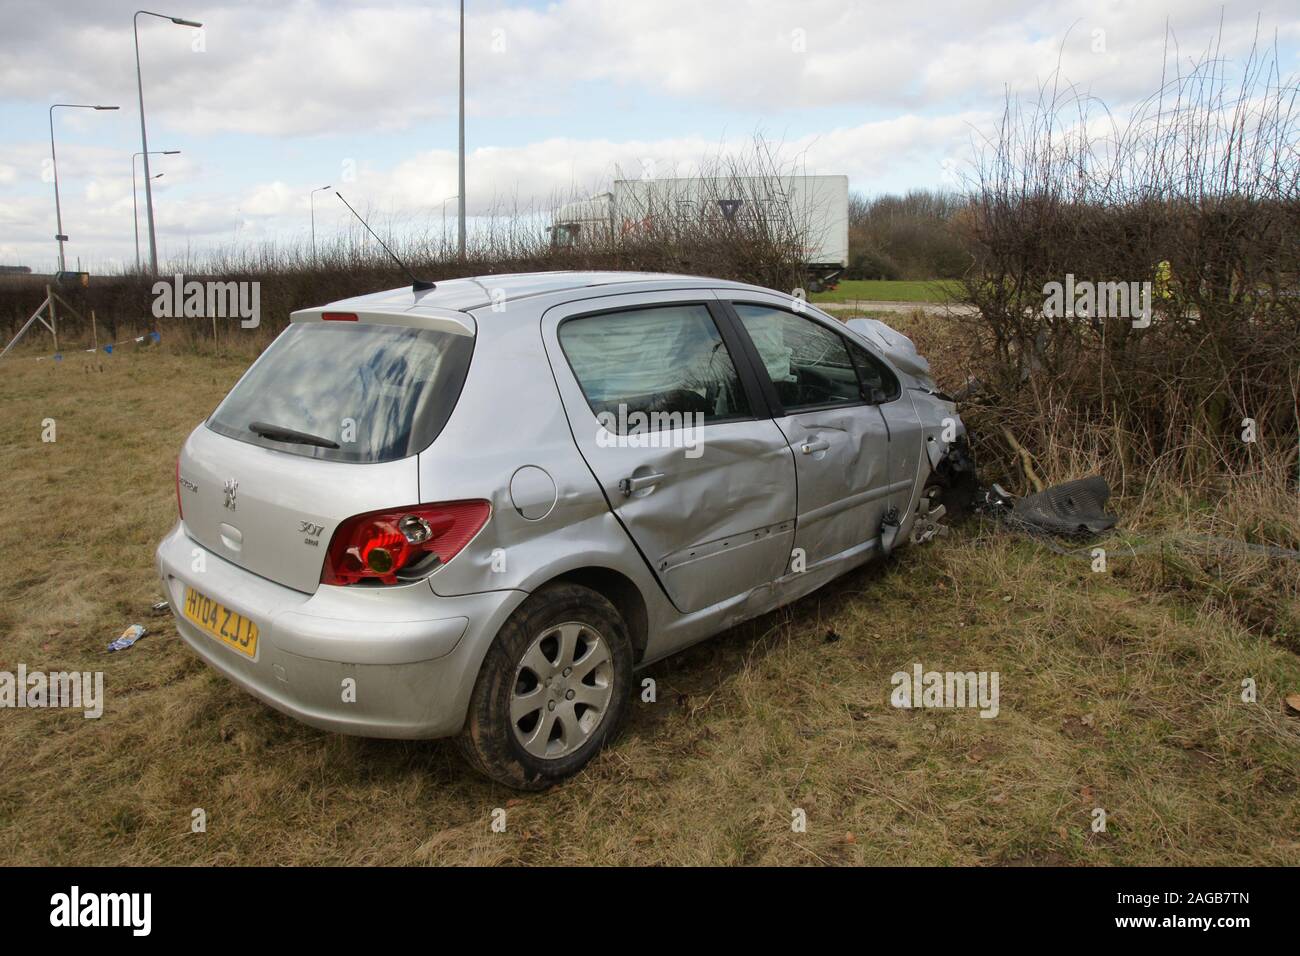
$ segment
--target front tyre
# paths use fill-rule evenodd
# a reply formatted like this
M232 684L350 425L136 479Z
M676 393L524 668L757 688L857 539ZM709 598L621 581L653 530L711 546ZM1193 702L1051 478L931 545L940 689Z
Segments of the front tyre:
M510 616L494 640L477 678L466 723L458 742L469 763L492 779L518 790L540 790L576 773L615 735L627 711L632 675L632 647L625 624L613 605L598 593L580 585L563 583L546 586L531 596Z

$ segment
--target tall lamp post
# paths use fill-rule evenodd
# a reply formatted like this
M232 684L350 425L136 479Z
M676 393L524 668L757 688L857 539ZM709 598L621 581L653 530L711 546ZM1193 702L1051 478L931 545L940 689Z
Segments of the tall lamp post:
M441 242L440 255L445 254L447 242L446 225L446 205L450 200L459 198L459 195L450 196L443 200L441 205L442 219L442 237Z
M332 186L328 185L314 189L309 193L309 200L311 207L311 244L313 257L311 258L315 266L317 257L314 223L314 194L318 191L329 190Z
M464 27L464 0L460 0L459 78L459 110L458 191L458 253L461 260L465 259L466 245L465 124L464 90L465 82Z
M203 25L198 22L141 10L134 13L133 22L141 130L142 148L141 152L144 158L144 170L150 253L151 273L156 275L158 270L156 242L147 138L146 123L143 96L138 37L138 18L141 14L168 20L177 25L199 28Z
M52 169L56 202L56 218L57 228L56 239L58 243L59 272L66 271L65 267L64 244L67 240L67 236L63 232L57 172L57 160L55 146L53 119L53 109L58 108L80 108L104 111L118 110L117 106L57 103L50 106L49 111Z
M136 165L135 161L142 153L133 153L132 161L133 207L133 221L134 229L137 272L141 270L138 218L137 194L135 172ZM166 150L162 151L153 151L153 155L172 155L179 154L181 150ZM161 178L161 173L151 177L154 179Z

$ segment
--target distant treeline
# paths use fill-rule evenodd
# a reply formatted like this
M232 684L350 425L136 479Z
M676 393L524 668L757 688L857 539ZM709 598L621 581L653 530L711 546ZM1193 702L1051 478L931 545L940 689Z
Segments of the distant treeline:
M849 259L847 279L960 279L970 267L973 260L971 245L962 232L962 218L969 205L969 198L957 192L914 190L903 195L887 194L869 198L856 194L849 196Z

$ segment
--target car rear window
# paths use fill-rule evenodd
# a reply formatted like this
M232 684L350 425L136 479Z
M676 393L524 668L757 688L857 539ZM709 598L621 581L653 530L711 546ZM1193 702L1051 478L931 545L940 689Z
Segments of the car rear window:
M210 417L208 427L225 436L296 455L343 462L384 462L408 457L431 445L450 415L463 385L473 346L473 337L441 331L374 324L312 322L291 324L264 352ZM283 430L322 440L317 444L282 438Z

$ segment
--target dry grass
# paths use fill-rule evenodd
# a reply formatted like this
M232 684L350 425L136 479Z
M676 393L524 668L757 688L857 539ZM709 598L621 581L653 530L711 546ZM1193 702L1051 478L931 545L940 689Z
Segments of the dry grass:
M659 703L637 705L627 733L574 781L544 794L519 797L471 775L445 742L378 742L324 735L276 714L209 671L184 649L167 617L150 617L148 605L159 598L151 551L174 519L172 460L186 432L209 412L247 362L233 357L152 353L50 363L16 359L0 366L0 458L6 477L6 508L0 520L0 669L104 670L109 702L99 721L60 711L0 710L0 833L12 864L594 863L833 864L1300 864L1300 718L1286 716L1281 696L1300 690L1300 659L1198 589L1172 586L1159 556L1112 558L1111 574L979 525L844 579L815 595L654 667ZM999 670L1002 714L984 721L972 711L902 711L889 707L890 675L916 662L935 670ZM125 624L139 621L153 632L127 652L108 656L103 648ZM208 832L190 834L191 810L206 809ZM1258 682L1259 703L1241 703L1241 680ZM44 418L57 419L58 442L39 440ZM1095 806L1109 814L1105 834L1089 829ZM507 832L491 832L491 812L507 808ZM807 833L791 832L791 810L807 811Z

